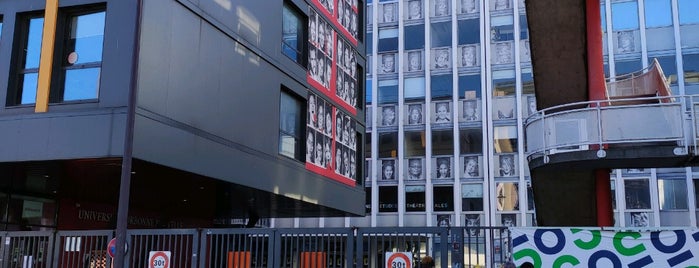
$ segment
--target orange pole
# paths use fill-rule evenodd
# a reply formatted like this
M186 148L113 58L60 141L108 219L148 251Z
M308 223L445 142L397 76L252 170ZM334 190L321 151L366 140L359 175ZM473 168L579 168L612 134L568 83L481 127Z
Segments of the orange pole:
M587 49L588 83L588 100L603 100L607 98L604 72L603 57L602 36L600 0L586 0ZM610 226L614 226L613 210L612 206L610 176L610 169L596 169L595 174L596 208L597 208L597 223L599 227Z

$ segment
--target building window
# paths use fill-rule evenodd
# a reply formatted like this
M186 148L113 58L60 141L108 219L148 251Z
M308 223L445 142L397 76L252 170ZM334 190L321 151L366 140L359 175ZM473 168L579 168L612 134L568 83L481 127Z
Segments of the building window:
M614 31L627 30L634 30L639 28L638 25L639 21L638 14L638 6L636 1L629 1L627 2L620 2L612 4L612 28Z
M282 14L282 53L296 62L305 66L303 60L305 59L304 55L305 47L304 45L306 40L304 26L306 23L304 18L299 11L292 7L288 4L284 3L284 10Z
M680 179L658 179L658 190L660 206L660 210L684 210L688 209L687 187L684 177Z
M405 212L424 212L426 208L425 201L425 185L414 185L410 186L405 186Z
M7 105L32 104L36 102L36 93L38 81L39 63L44 20L43 17L29 17L22 21L18 21L19 28L18 32L22 34L21 39L21 47L16 49L16 55L20 56L17 70L16 81L14 84L15 91L8 92L8 98Z
M398 212L398 192L396 186L383 186L379 188L379 207L378 212Z
M50 103L56 103L66 101L97 99L99 94L99 82L101 71L105 21L105 13L104 8L60 10L56 34L54 68L51 80L52 89L50 95ZM28 16L18 24L18 31L21 35L21 46L14 49L19 57L15 77L15 81L11 87L17 89L8 93L8 106L14 105L31 104L36 103L36 96L44 19L37 16Z
M626 209L650 209L650 200L649 179L638 179L628 180L628 179L624 181L625 200L626 204Z
M645 6L645 17L646 27L650 28L653 27L672 26L672 16L671 5L670 0L646 0L644 4Z
M695 11L699 9L699 1L693 0L678 0L679 21L681 25L692 24L699 23L699 14Z
M60 79L63 79L63 86L61 90L52 90L51 102L56 102L93 99L98 98L102 60L105 22L105 11L102 10L98 11L92 10L87 12L81 9L81 13L73 13L66 16L66 25L63 43L63 52L61 60L62 71Z
M301 147L303 143L301 142L303 126L302 117L305 113L303 109L302 101L297 97L292 95L286 91L281 91L280 110L280 120L279 153L288 157L303 161L302 151L303 151Z

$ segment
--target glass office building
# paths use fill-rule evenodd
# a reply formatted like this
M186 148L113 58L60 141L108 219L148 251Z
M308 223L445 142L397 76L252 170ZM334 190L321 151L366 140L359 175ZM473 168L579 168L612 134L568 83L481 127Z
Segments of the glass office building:
M365 154L366 216L357 218L274 219L271 224L277 227L408 226L536 226L529 171L525 155L523 122L537 109L530 57L526 12L523 0L367 0L367 38L366 123ZM601 4L605 71L607 76L623 75L647 67L655 58L659 61L675 95L699 94L699 9L699 2L692 0L602 0ZM615 225L632 227L697 226L697 208L699 204L699 167L641 169L631 168L612 170L611 177ZM561 179L565 179L565 171L561 171Z

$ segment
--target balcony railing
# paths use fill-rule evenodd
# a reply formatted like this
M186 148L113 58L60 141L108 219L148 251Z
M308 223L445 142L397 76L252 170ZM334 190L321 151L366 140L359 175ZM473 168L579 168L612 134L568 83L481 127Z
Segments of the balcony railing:
M661 96L638 98L622 98L611 101L605 100L574 103L553 107L539 111L527 119L525 124L526 132L526 154L528 158L565 152L587 150L603 148L618 144L645 146L672 144L677 147L675 154L683 154L696 153L699 139L697 129L699 129L699 95L691 96ZM625 105L614 105L618 102Z

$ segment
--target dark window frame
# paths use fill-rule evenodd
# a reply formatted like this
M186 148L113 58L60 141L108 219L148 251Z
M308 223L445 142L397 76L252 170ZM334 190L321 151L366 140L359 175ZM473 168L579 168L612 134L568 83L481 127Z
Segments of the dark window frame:
M296 94L291 90L282 86L280 91L279 114L279 136L277 140L279 141L278 151L279 155L292 159L302 163L306 162L305 156L306 144L305 140L306 132L306 114L307 100ZM296 133L290 133L284 130L282 125L284 122L282 118L284 110L282 109L283 99L285 95L291 98L298 106L298 110L299 114L297 116L300 122L295 127ZM294 157L282 153L282 138L286 135L294 137L295 144L294 149L295 147Z
M100 68L100 74L97 79L101 80L101 72L104 53L104 36L106 36L106 6L102 4L94 5L71 7L63 8L59 9L56 27L56 37L54 51L54 57L52 67L51 90L49 98L49 103L79 102L87 102L99 100L99 92L97 92L96 98L90 99L82 99L65 101L65 82L68 70L82 70L94 68ZM72 19L80 16L99 13L105 12L105 29L102 30L103 35L102 54L100 61L72 64L67 64L65 60L70 53L66 49L70 40L72 28ZM100 88L101 83L98 83L97 88Z
M297 7L292 3L284 0L282 12L282 27L281 46L280 46L282 54L283 54L293 61L307 69L308 51L308 17ZM289 11L299 20L296 35L296 49L285 40L285 18L284 14L285 10ZM284 51L287 49L292 49L296 54L295 58Z
M31 73L36 73L38 76L39 68L38 64L36 68L25 68L27 57L27 47L29 44L29 31L31 21L35 19L44 20L43 13L37 12L29 12L31 13L17 14L14 39L15 41L12 49L13 53L11 67L11 72L8 86L8 90L6 100L6 106L35 105L35 102L27 103L22 103L23 88L24 80L24 75ZM42 36L43 34L43 25L42 27Z
M99 62L91 62L69 66L63 63L68 53L63 50L67 47L66 42L70 40L71 26L72 26L71 19L78 16L103 12L107 13L106 4L102 3L100 4L94 4L59 8L57 16L56 27L56 35L54 41L54 47L53 51L54 55L51 70L49 103L53 104L58 103L63 103L65 88L65 79L67 70L78 70L99 67L101 72L103 58L101 56ZM27 58L26 50L29 43L29 32L30 22L35 19L44 19L44 15L43 10L38 12L29 12L17 15L14 40L19 40L13 44L13 54L11 66L11 70L6 101L6 106L34 106L36 102L32 102L22 103L24 75L39 72L39 65L35 68L24 68ZM68 102L93 102L99 100L99 92L95 99L84 99L65 101ZM43 42L43 22L42 25L42 33L40 42ZM106 24L103 30L103 36L106 36ZM99 88L101 83L98 83L97 88ZM102 49L102 56L104 53L104 49ZM105 43L103 38L103 48Z

